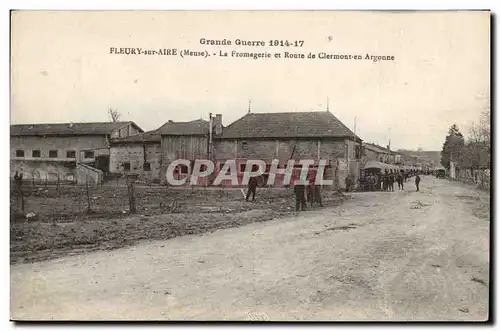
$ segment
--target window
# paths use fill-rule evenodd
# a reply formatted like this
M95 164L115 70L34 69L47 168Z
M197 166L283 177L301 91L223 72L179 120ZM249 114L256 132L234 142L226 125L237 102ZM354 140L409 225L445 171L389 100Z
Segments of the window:
M180 173L185 174L187 174L189 171L189 169L187 165L183 164L181 164L180 166L179 164L180 172Z
M66 152L66 157L69 158L76 158L76 152L73 150L69 151Z
M76 162L74 161L67 161L63 163L64 167L71 169L77 168L76 167Z
M94 158L94 151L85 151L84 154L84 158Z
M143 170L146 171L151 171L151 164L147 162L145 162L143 166Z
M247 143L248 142L244 141L242 143L242 149L245 150L247 149Z
M361 157L361 146L357 145L355 147L355 157L356 159L360 159Z
M58 151L56 150L49 150L49 157L53 158L57 158L58 156Z
M41 157L41 153L40 150L33 150L32 153L32 157Z
M125 162L123 163L124 169L125 171L129 171L130 169L130 162Z
M16 150L16 157L24 157L24 150Z

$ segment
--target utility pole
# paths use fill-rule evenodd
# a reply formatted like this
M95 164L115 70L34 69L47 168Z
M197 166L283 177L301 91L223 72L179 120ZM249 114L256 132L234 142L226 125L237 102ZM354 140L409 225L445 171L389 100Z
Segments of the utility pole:
M207 155L207 159L210 160L211 160L212 148L212 138L213 124L213 120L212 113L209 113L209 138Z

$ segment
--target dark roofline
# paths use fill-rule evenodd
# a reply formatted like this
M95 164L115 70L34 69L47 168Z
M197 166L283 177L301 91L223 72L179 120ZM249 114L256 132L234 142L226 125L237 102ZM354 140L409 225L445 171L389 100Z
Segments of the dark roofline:
M364 141L360 137L353 132L341 121L332 113L330 111L329 114L335 118L342 126L350 132L352 132L352 136L348 134L344 135L333 136L329 135L321 135L305 137L297 137L303 139L332 138L339 139L350 139L360 143ZM304 114L319 113L323 113L326 111L302 111L298 112L266 112L262 113L256 112L247 113L224 128L228 129L232 126L243 120L247 117L253 114L287 114L285 115L294 114ZM230 137L224 136L224 129L221 136L217 137L219 139L226 140L249 139L294 139L294 137L285 138L281 136L275 136L277 137L270 136L262 137Z
M118 145L141 144L161 144L161 137L158 132L159 128L154 130L147 131L136 135L126 137L118 138L113 138L109 140L109 145ZM158 136L153 136L156 134ZM146 138L143 137L146 136Z
M194 136L205 137L209 135L209 128L210 122L202 119L195 120L174 122L176 121L169 121L165 123L157 129L161 137L162 136ZM199 128L195 128L195 130L188 130L187 133L182 131L176 132L175 129L169 128L168 126L174 127L179 126L186 126L200 124L207 125L206 132L192 132L197 130ZM193 129L191 128L187 127L187 129Z
M42 136L40 137L49 136L101 136L109 134L113 131L122 129L124 127L130 124L140 131L142 133L145 131L140 127L133 121L120 121L118 122L74 122L52 123L39 123L17 124L10 124L10 136ZM68 125L66 126L75 125L98 125L109 124L112 123L120 123L124 124L105 133L87 132L89 133L83 132L72 133L66 132L62 133L58 132L44 132L36 133L26 132L20 133L12 132L12 127L31 126L55 126Z
M133 121L127 121L126 124L125 124L117 129L115 130L119 130L121 129L129 124L131 124L132 125L142 133L144 133L144 130L140 127Z
M384 152L397 153L399 152L394 151L382 146L372 143L364 143L364 145L369 145L375 147L375 148L383 150Z

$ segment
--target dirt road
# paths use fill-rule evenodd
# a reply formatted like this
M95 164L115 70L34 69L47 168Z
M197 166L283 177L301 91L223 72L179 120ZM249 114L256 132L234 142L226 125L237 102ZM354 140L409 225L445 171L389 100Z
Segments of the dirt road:
M165 241L146 242L131 248L74 256L38 263L11 266L11 319L111 319L268 320L484 320L488 318L489 228L487 194L468 186L424 176L420 192L415 192L413 184L407 183L405 192L379 193L353 193L351 198L340 207L305 212L298 216L219 231L205 235L180 237Z

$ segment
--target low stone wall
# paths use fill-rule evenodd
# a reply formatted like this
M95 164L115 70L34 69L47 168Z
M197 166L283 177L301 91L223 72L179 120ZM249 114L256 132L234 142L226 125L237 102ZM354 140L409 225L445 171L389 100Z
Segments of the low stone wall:
M76 179L78 184L84 184L88 182L89 184L96 185L102 184L103 178L103 171L100 170L81 163L77 163Z
M22 160L10 160L10 178L12 179L16 172L23 175L23 180L35 183L43 183L72 182L76 181L76 162L48 161Z

